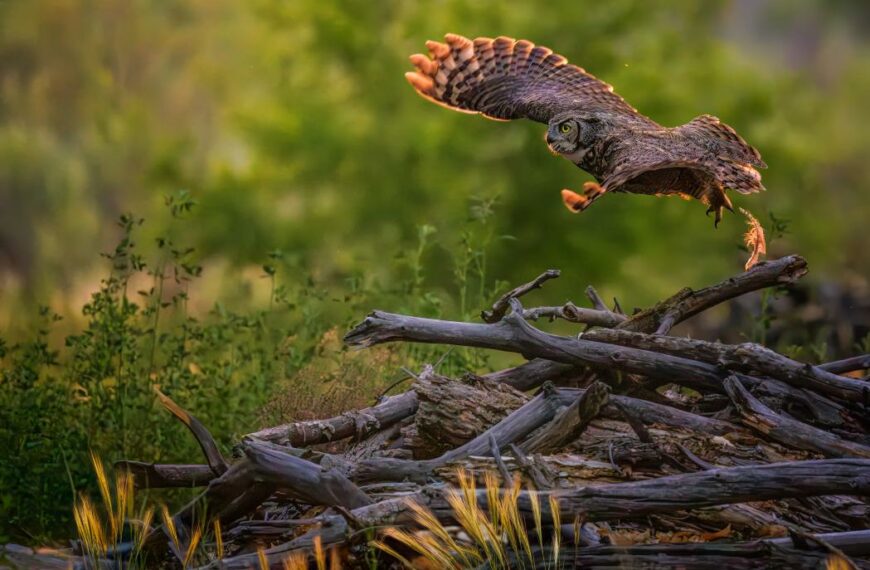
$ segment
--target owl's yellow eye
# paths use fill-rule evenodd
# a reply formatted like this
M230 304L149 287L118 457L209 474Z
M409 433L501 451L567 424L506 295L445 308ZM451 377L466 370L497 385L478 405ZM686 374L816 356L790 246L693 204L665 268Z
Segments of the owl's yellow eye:
M566 134L570 132L571 131L571 127L568 123L564 123L560 125L560 132L564 134Z

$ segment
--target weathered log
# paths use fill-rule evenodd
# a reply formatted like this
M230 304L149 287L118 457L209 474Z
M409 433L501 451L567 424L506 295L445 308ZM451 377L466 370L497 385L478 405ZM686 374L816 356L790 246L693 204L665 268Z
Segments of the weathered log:
M352 509L373 503L371 499L336 469L324 470L317 464L251 440L244 445L245 454L255 467L255 480L267 482L276 488L289 493L291 497L312 505L337 505Z
M122 460L114 464L115 470L130 473L134 478L134 485L139 489L154 488L195 487L206 485L215 477L213 470L207 465L161 464Z
M512 553L507 562L508 566L539 569L554 568L554 558L564 567L590 569L616 568L642 570L653 568L664 570L720 570L724 568L735 570L814 570L824 567L831 555L823 549L818 548L813 550L767 541L759 541L748 543L705 543L651 544L628 546L563 547L557 551L551 547L532 549L532 563ZM486 570L500 567L489 562L477 567L477 570ZM870 564L861 562L858 568L870 568Z
M563 385L568 384L578 379L585 373L585 369L572 365L536 358L518 366L484 375L481 378L504 383L520 391L526 391L538 388L546 382L556 385Z
M481 317L484 322L491 323L497 322L505 315L509 308L510 300L520 297L535 289L541 288L546 281L560 277L560 270L551 270L546 271L530 282L514 288L503 295L494 303L491 310L487 311L482 311Z
M602 327L615 327L627 320L626 316L607 310L591 309L579 307L573 303L568 302L561 306L547 307L537 307L524 310L523 317L528 320L536 321L542 318L551 320L561 319L570 322Z
M378 430L383 429L414 414L418 404L417 396L412 390L398 395L388 397L373 407L346 413L329 419L298 422L268 428L249 434L253 438L296 447L319 444L355 436L359 438Z
M573 403L585 393L582 389L561 388L557 389L550 388L503 419L488 430L462 446L451 450L436 458L420 461L385 458L374 458L359 462L351 478L361 482L409 480L422 481L436 469L448 463L469 455L486 455L489 448L489 434L495 435L500 449L511 443L520 441L537 428L552 420L558 410ZM624 396L610 396L614 401L631 410L634 415L647 424L659 424L714 435L720 435L742 431L739 427L724 421L708 418L650 402ZM617 419L623 419L620 410L608 404L602 411L602 416ZM452 406L463 406L465 410L473 410L479 406L479 402L456 398ZM442 386L446 390L460 383L452 382Z
M414 317L375 311L346 335L345 342L351 346L364 347L394 341L453 344L513 352L577 366L598 366L641 375L664 382L680 383L700 390L722 392L721 381L727 374L714 365L665 354L550 334L537 329L521 318L522 308L518 300L512 299L513 312L496 324L478 324ZM748 377L740 377L749 382L758 382Z
M790 384L847 400L857 400L869 387L867 383L831 373L819 367L795 361L755 343L744 343L737 345L729 345L701 340L659 335L655 335L615 329L597 329L583 334L584 339L676 355L720 366L738 372L768 376L785 381Z
M864 354L836 361L820 364L818 367L830 373L839 374L870 369L870 354Z
M604 383L596 382L582 392L572 404L562 410L548 423L534 433L518 446L524 451L542 453L559 449L578 439L587 426L598 414L608 401L610 390Z
M364 460L357 465L353 478L359 482L382 481L399 481L405 479L423 481L437 468L451 461L470 455L485 455L490 447L490 436L494 437L499 448L521 440L554 416L558 407L558 393L552 389L545 389L543 393L537 396L509 415L484 433L461 446L451 450L436 458L418 461L413 461L385 458Z
M675 325L718 304L750 292L770 287L791 284L795 282L807 273L807 263L801 256L792 255L773 260L760 262L745 272L717 284L696 291L686 288L652 307L634 315L624 323L620 324L619 328L632 331L665 334Z
M545 495L552 494L557 499L561 520L573 520L579 513L585 520L596 521L643 517L649 515L728 504L789 498L845 494L870 497L870 459L844 459L814 460L722 468L643 480L554 491L542 494L541 508L545 520L552 520ZM429 508L443 516L450 516L450 507L439 495L427 500ZM518 508L523 515L532 515L531 496L522 491L519 497ZM478 490L477 497L480 504L486 506L486 490Z
M657 513L665 513L732 503L778 499L792 497L837 494L846 491L853 495L870 496L870 460L841 459L782 463L759 466L747 466L677 475L648 480L538 493L543 524L551 525L553 520L547 497L552 494L556 497L561 520L574 520L575 515L581 515L585 520L596 521L645 517ZM368 527L411 523L408 500L412 500L428 508L442 521L451 521L453 516L441 486L427 488L413 496L388 500L353 510L351 514L358 523ZM534 518L531 495L521 491L518 501L519 513L532 525ZM300 545L299 538L289 543L266 551L270 561L278 561ZM332 516L329 530L324 533L323 544L342 542L344 529L336 533L336 522ZM256 559L249 556L235 558L226 568L245 568L244 564ZM477 490L477 502L485 510L488 498L487 490Z
M155 386L153 389L164 407L190 430L203 452L210 467L215 475L219 476L225 473L229 466L219 450L216 442L206 427L194 416L189 413L164 394Z
M792 255L775 260L762 262L754 266L745 272L714 285L695 291L687 288L680 291L668 299L634 315L617 326L618 328L631 331L664 334L677 324L695 315L721 303L750 292L774 286L793 283L805 275L807 271L806 261L799 256ZM525 378L532 379L536 377L549 379L573 376L571 369L573 363L551 362L544 358L530 363L534 365L535 376ZM587 291L596 309L606 311L607 307L591 287ZM505 377L510 379L523 378L523 370L506 371ZM526 388L513 384L518 389L529 389L540 386L531 381Z
M412 386L419 400L419 408L414 417L413 429L406 429L406 441L405 446L413 450L415 458L422 459L436 457L478 436L509 414L527 402L528 397L504 384L481 379L473 383L457 382L435 374L430 367L426 367Z
M817 452L829 457L837 457L848 456L870 458L870 448L861 444L840 438L832 433L812 427L801 422L776 413L750 394L737 379L731 377L724 381L725 389L745 424L780 443L790 447Z

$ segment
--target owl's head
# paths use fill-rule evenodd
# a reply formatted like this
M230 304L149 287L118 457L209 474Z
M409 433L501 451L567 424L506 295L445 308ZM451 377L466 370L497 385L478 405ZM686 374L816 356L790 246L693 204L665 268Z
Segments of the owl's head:
M581 116L575 113L563 113L553 117L548 124L546 139L548 146L553 153L564 156L573 162L579 162L591 142L593 126L591 123L593 119Z

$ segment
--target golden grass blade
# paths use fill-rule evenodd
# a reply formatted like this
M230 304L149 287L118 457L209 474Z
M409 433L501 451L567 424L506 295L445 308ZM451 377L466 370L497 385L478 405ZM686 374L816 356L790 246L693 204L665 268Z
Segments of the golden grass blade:
M114 519L113 527L115 531L113 538L114 542L119 542L122 538L125 520L132 518L134 502L134 490L132 477L127 472L123 472L116 475L115 483L116 491L116 508L114 513L109 513Z
M110 523L110 530L111 536L117 536L117 529L115 525L114 509L107 475L103 463L95 453L91 450L90 454L102 500Z
M342 565L340 555L339 548L335 547L329 549L329 570L341 570Z
M308 570L308 558L306 553L302 552L295 552L283 559L282 564L283 570Z
M401 563L408 568L414 568L414 565L410 561L384 542L377 540L369 542L369 545L373 548L375 548L384 552Z
M219 518L215 518L213 524L213 530L215 539L216 551L216 558L219 560L224 557L224 545L223 541L221 524Z
M192 561L203 533L202 525L200 524L194 528L187 546L182 564L183 568L187 568L191 561Z
M541 514L540 499L537 491L530 488L527 491L529 498L534 520L539 545L542 547L544 543L543 538L542 516Z
M580 541L582 526L580 514L578 513L575 517L573 524L573 536L574 544L580 544Z
M440 549L431 549L431 541L427 541L424 534L418 533L413 534L398 528L388 528L384 533L384 537L393 539L409 548L425 559L431 562L438 568L453 569L460 570L454 559L448 553L447 555Z
M315 561L317 566L317 570L326 570L326 561L322 543L322 539L320 535L319 535L314 538L314 545Z
M467 565L471 564L469 556L473 551L457 543L451 535L432 512L414 501L409 500L408 505L413 514L416 523L436 536L444 545L445 550L456 552L463 562Z
M135 542L135 548L137 551L141 550L149 533L154 514L153 508L149 507L145 512L136 533Z
M518 541L526 556L526 560L533 566L535 561L532 551L528 532L519 509L519 498L521 490L521 483L519 477L515 477L512 485L510 489L504 496L505 508L510 524L509 536L513 536ZM519 560L521 560L519 548L513 546L516 552ZM525 563L521 561L521 565L525 568Z
M498 480L493 471L486 471L484 474L484 484L486 492L487 502L489 509L491 522L497 531L503 530L504 521L502 517L500 487Z
M269 563L265 551L262 546L258 546L256 553L257 553L258 562L259 570L269 570Z
M560 549L561 529L560 513L558 499L553 495L549 495L549 504L552 516L553 524L553 539L552 543L553 553L553 564L558 568L559 553Z
M81 496L77 505L74 506L74 518L79 537L82 542L82 548L87 553L90 558L95 559L101 557L107 550L107 540L105 535L105 531L93 504L86 496Z
M170 512L166 504L161 504L161 513L164 525L171 540L176 549L180 552L181 550L180 542L178 536L177 530L174 519Z

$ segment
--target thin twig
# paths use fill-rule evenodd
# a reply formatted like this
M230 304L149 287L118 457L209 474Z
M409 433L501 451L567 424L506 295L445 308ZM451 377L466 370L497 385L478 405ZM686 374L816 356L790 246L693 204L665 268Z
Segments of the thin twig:
M510 300L524 295L535 289L540 288L546 281L560 277L560 270L551 270L546 271L530 282L519 286L507 292L494 303L490 311L482 311L481 316L482 320L487 323L494 323L500 321L508 311Z

